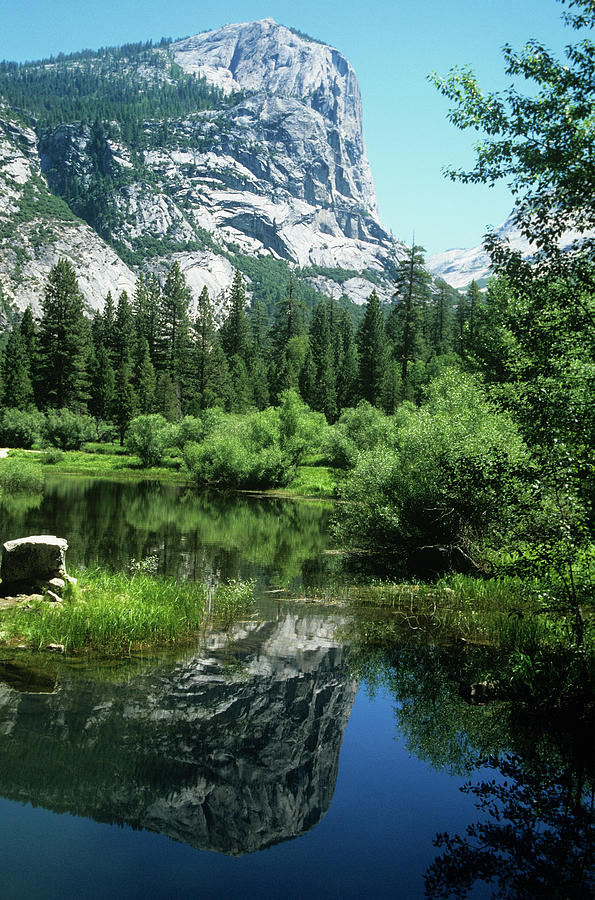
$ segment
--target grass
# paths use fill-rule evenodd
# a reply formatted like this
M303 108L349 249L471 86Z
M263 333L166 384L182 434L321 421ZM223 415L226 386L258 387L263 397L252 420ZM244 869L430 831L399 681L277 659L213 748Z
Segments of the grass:
M42 490L44 479L43 473L40 468L29 456L20 457L17 456L0 460L0 491L9 494L20 492L38 493Z
M43 469L59 474L125 480L157 480L168 483L186 484L189 480L188 474L180 468L182 464L181 457L171 455L164 460L164 465L159 467L143 468L139 458L122 451L115 445L98 445L105 449L99 452L93 444L91 450L84 449L79 451L64 451L60 457L48 458L47 451L36 454L32 454L17 450L11 450L8 460L0 460L0 474L7 463L13 460L27 460L32 468L39 470L43 482Z
M332 499L336 498L336 484L333 470L329 467L318 465L305 465L299 466L295 476L284 489L284 493L288 493L297 496Z
M355 612L352 637L369 651L392 648L409 635L424 638L436 645L458 645L490 650L483 678L495 684L495 696L540 705L578 704L587 707L592 701L591 687L595 629L592 609L584 645L577 645L563 611L558 614L551 607L551 598L543 597L540 582L514 577L483 579L461 575L448 575L434 584L404 584L384 582L345 589L344 596Z
M0 461L0 489L2 485L2 472L16 471L21 466L31 473L36 473L35 478L42 485L44 471L60 474L119 480L151 480L174 484L186 484L193 483L192 477L184 467L177 450L172 449L165 458L162 466L144 468L139 458L126 452L118 443L86 443L81 451L62 451L58 453L48 450L36 453L20 450L11 450L8 459ZM296 497L328 499L336 498L334 469L321 465L304 465L299 467L293 480L283 489L271 489L260 493Z
M0 628L4 642L10 645L23 644L32 649L41 650L52 644L62 644L67 653L93 652L107 656L118 656L138 649L189 642L197 636L211 617L224 627L249 610L253 601L253 587L251 583L231 582L219 585L213 590L203 585L143 574L110 573L97 569L77 573L78 585L70 590L61 604L39 600L0 611Z

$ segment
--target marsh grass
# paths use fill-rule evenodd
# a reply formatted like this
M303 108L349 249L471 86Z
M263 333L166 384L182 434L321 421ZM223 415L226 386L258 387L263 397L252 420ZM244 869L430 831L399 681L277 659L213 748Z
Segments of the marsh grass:
M42 490L44 479L38 460L34 461L29 457L24 455L17 457L10 457L0 460L0 490L8 494L19 492L38 493Z
M6 641L23 643L35 649L42 649L51 644L63 644L67 653L93 652L108 656L121 655L138 649L189 642L204 629L208 616L225 624L248 611L252 606L253 588L252 583L234 582L218 585L207 602L207 589L202 585L142 574L109 573L98 569L77 574L79 585L67 593L62 604L52 604L42 601L5 610L0 616L0 627Z
M394 647L408 638L424 639L434 645L459 645L485 652L485 670L478 680L485 679L496 684L496 697L544 706L573 705L582 708L592 703L593 639L592 617L587 631L588 639L584 647L573 644L570 627L563 614L554 616L548 598L543 595L539 582L513 577L481 579L460 575L450 575L431 585L381 582L347 590L344 596L355 612L351 637L368 652Z
M469 643L489 644L508 651L534 652L537 647L552 643L561 627L556 627L543 613L539 583L512 577L496 579L482 579L461 575L451 575L441 579L435 584L411 584L380 582L350 589L347 599L357 608L375 607L393 611L395 621L407 629L425 631L429 634L447 640L463 640Z

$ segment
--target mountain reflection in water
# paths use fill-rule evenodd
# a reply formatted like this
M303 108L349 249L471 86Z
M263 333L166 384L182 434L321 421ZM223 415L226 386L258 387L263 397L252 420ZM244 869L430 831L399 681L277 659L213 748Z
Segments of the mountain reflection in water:
M332 636L338 620L288 613L275 622L264 622L236 631L231 658L226 635L211 634L203 651L177 662L146 669L125 680L93 678L63 671L58 693L45 695L21 693L0 685L0 791L4 797L100 820L155 831L197 847L239 856L294 837L315 825L330 806L336 781L340 746L357 687L346 670L342 649Z

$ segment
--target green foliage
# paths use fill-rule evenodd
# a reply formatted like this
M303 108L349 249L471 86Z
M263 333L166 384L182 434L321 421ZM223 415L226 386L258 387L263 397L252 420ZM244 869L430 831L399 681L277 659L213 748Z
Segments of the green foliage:
M65 122L81 121L90 124L98 121L119 123L119 135L135 147L142 147L145 137L143 125L149 120L179 119L203 109L216 108L228 104L222 92L204 79L183 73L179 67L171 68L163 48L153 46L149 43L127 44L120 48L103 48L97 52L85 51L77 57L60 57L45 65L43 61L18 65L14 63L0 63L0 92L10 105L30 112L35 116L40 134ZM143 89L139 93L138 78L144 79ZM169 71L167 79L163 70L168 66Z
M166 447L171 446L176 436L176 429L162 416L158 414L137 416L129 424L126 432L125 445L130 453L138 455L144 467L157 466L162 463Z
M33 603L32 608L18 607L3 612L2 625L5 635L17 637L36 649L43 649L52 643L63 644L68 653L99 652L105 655L120 655L136 647L181 643L195 638L204 626L207 612L228 622L248 611L252 602L253 586L249 583L232 582L218 585L212 595L206 586L143 574L126 575L121 573L111 574L101 570L77 572L79 584L58 608L44 601Z
M57 411L51 409L47 415L43 430L43 436L50 444L63 450L79 450L85 442L92 440L95 435L95 426L93 421L89 416L79 415L66 408Z
M201 444L193 443L186 444L183 449L184 461L193 478L199 483L216 484L229 487L260 489L283 484L289 480L293 471L291 462L281 447L281 435L280 416L277 410L270 408L261 412L226 419L224 423L210 428Z
M528 502L526 482L531 472L531 457L510 417L496 408L487 398L479 382L453 369L431 384L427 400L420 409L411 409L400 424L394 447L383 447L361 455L343 490L343 497L351 502L341 515L340 531L354 545L392 554L399 548L406 550L425 545L443 544L461 547L471 554L479 554L490 546L499 546L504 536L520 527L524 505Z
M331 465L340 468L352 468L356 463L359 452L374 450L378 445L391 446L395 441L395 425L393 420L363 399L356 408L345 409L334 427L329 430L324 447L324 455ZM403 407L402 413L410 407Z
M30 449L34 444L39 442L45 425L45 416L40 411L27 411L9 408L4 410L0 419L0 442L5 446L26 449Z
M0 489L9 494L17 492L38 492L43 488L44 475L38 466L26 459L10 458L0 460Z
M87 362L90 349L90 337L88 323L84 315L83 297L78 287L76 276L71 264L66 259L60 259L50 271L44 293L39 343L41 356L42 396L46 404L60 409L67 406L83 412L88 396Z
M205 434L205 425L200 417L186 416L178 423L175 433L175 446L181 449L188 443L197 443L201 441Z
M51 447L44 450L41 454L41 460L44 465L55 465L63 460L64 456L63 451L56 447Z
M279 414L281 448L293 465L299 464L305 457L306 453L316 453L321 452L328 428L324 414L311 411L294 390L283 393L280 399Z

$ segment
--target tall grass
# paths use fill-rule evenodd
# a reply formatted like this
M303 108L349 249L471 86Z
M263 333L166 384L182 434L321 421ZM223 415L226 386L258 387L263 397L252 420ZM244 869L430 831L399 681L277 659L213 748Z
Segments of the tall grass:
M21 492L38 493L43 489L44 476L38 464L22 457L10 457L0 461L0 490L9 493Z
M21 606L2 611L0 626L5 640L22 642L36 649L42 649L50 644L62 644L68 653L90 651L112 656L128 652L135 648L187 642L198 634L205 625L208 613L225 624L248 610L252 604L253 588L251 583L235 582L218 585L207 603L207 589L202 585L142 574L130 575L95 570L78 574L80 584L67 594L62 605L38 601L29 608Z

